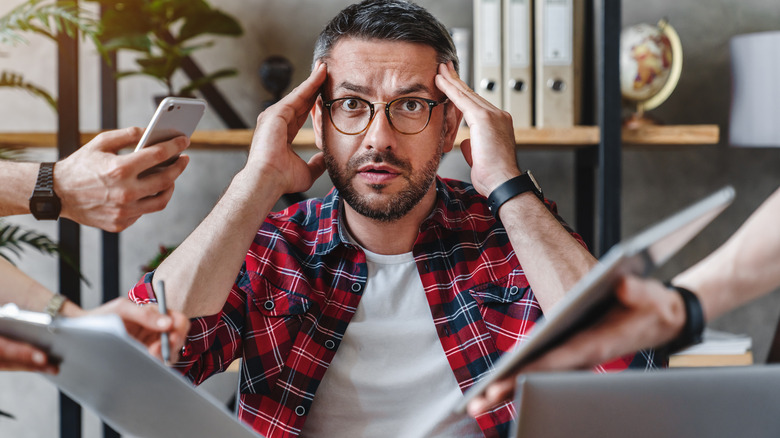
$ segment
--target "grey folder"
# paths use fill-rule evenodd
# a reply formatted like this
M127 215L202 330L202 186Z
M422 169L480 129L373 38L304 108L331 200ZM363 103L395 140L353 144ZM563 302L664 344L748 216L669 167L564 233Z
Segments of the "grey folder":
M780 433L780 365L721 368L676 369L650 372L626 371L619 373L598 375L591 372L529 374L518 378L515 402L518 413L515 432L509 435L518 438L622 437L643 438L691 438L695 437L718 438L748 437L753 438L777 438Z
M19 311L13 304L0 307L0 334L39 346L61 361L59 375L46 377L70 397L96 413L119 433L147 438L167 438L173 436L248 438L256 438L260 436L238 420L221 404L208 395L199 391L182 376L148 354L144 346L128 335L121 320L115 315L94 316L79 318L57 318L52 322L48 314Z

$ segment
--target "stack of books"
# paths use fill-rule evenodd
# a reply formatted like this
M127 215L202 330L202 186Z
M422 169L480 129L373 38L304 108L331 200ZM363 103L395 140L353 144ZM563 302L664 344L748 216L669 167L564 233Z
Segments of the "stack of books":
M730 333L708 329L705 329L703 342L688 348L670 356L669 367L695 367L718 366L740 366L753 364L752 347L752 340L748 335Z

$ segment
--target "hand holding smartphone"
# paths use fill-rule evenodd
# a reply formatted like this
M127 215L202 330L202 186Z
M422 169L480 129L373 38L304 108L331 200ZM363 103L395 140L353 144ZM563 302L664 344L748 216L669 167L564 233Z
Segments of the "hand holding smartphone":
M167 97L160 103L134 151L139 151L145 147L169 140L182 135L190 137L204 114L206 107L205 101L193 98ZM177 155L139 174L139 178L143 177L171 164L178 159Z

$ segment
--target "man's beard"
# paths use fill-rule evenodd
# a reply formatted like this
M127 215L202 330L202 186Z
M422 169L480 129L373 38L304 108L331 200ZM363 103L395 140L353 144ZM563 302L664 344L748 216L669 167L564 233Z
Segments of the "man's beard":
M323 136L323 149L326 167L333 183L347 204L360 214L371 219L386 222L395 221L403 217L413 209L421 201L433 184L441 158L444 139L443 134L439 141L437 152L417 174L412 173L412 167L409 161L400 159L390 150L381 151L374 149L361 155L350 158L345 167L341 169L329 149L327 136ZM386 163L402 171L401 177L409 183L407 187L394 195L387 201L377 200L372 201L370 195L359 195L352 184L359 168L368 163ZM380 194L385 187L382 183L370 186L376 194Z

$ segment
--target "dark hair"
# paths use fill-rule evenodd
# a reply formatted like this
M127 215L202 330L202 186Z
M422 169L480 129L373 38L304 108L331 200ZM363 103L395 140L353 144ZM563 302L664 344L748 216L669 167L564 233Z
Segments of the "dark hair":
M435 49L439 63L453 62L456 72L459 64L455 46L447 29L425 9L420 6L405 0L366 0L348 6L329 22L319 36L315 44L313 61L328 58L332 49L343 36L366 40L376 39L425 44Z

